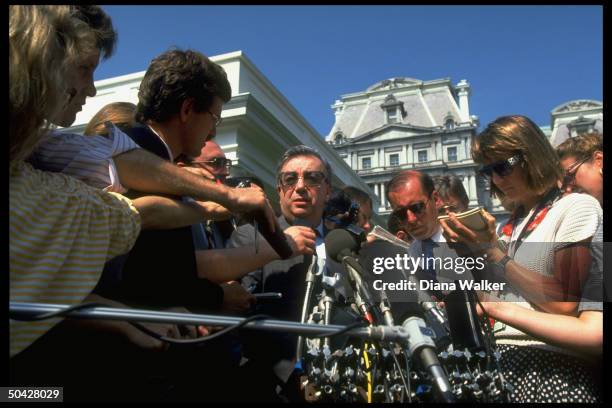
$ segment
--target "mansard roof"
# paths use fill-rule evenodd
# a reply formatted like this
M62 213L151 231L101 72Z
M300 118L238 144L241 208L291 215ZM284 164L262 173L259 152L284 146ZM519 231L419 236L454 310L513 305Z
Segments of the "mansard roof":
M434 80L426 82L410 78L401 77L381 81L369 87L366 91L344 95L333 107L336 111L336 121L329 134L328 139L340 128L347 139L356 138L369 133L384 126L387 122L386 117L386 110L380 108L390 104L397 104L403 107L399 124L412 126L420 128L437 128L443 126L448 115L452 115L456 121L460 123L461 114L449 79Z
M603 106L602 102L594 100L574 100L562 104L553 109L551 113L554 115L567 112L576 112L586 110L602 108Z

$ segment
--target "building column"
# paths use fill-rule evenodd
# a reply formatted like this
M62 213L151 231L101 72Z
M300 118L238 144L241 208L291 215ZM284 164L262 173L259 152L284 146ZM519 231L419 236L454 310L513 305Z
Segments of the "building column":
M478 204L477 191L476 183L476 179L475 175L470 175L469 178L469 187L470 187L468 196L470 200L470 205L476 205Z
M385 187L384 183L380 183L381 195L380 194L381 206L384 208L386 208L386 198Z

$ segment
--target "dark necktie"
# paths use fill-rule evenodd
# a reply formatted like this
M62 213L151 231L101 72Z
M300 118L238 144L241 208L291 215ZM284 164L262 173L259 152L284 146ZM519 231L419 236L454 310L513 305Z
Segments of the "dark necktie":
M422 241L422 245L424 260L423 259L424 265L423 271L427 279L436 280L436 273L435 266L433 249L436 244L429 238Z

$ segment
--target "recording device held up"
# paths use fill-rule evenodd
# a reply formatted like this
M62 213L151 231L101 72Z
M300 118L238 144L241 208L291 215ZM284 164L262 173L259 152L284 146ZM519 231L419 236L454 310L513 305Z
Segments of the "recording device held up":
M275 251L281 259L289 259L292 255L293 252L283 231L277 228L274 232L271 230L265 217L263 210L250 213L248 218L252 218L255 227L261 234ZM256 185L263 189L263 183L256 176L245 176L241 177L227 177L224 184L230 187L239 188L247 188Z

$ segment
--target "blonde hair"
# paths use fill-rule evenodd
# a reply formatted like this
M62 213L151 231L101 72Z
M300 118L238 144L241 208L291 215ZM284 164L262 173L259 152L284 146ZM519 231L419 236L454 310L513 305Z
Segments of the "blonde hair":
M107 135L108 131L105 126L105 122L110 121L118 127L123 129L131 127L135 124L135 120L134 116L136 109L136 105L128 102L114 102L106 105L97 112L88 123L84 131L84 135Z
M474 161L480 164L490 161L505 160L517 154L521 155L526 173L526 179L529 190L537 194L543 194L556 186L562 175L557 154L543 132L535 123L525 116L514 115L500 117L491 123L473 140L471 152ZM505 195L491 182L491 193L503 201Z
M75 17L77 11L69 6L54 6L10 5L9 10L9 96L10 110L9 131L9 169L29 155L45 132L49 130L49 119L61 112L68 100L68 69L73 68L79 55L96 50L96 39L94 31L81 20Z

